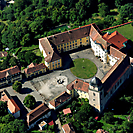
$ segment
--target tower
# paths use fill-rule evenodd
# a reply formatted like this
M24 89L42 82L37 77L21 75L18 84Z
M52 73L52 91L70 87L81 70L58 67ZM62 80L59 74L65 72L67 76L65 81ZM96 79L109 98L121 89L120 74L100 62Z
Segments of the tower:
M102 83L100 79L96 77L93 77L90 82L89 85L89 104L96 108L97 111L101 112L102 111L101 98L102 98L104 94L102 93L104 93L103 88L103 87Z

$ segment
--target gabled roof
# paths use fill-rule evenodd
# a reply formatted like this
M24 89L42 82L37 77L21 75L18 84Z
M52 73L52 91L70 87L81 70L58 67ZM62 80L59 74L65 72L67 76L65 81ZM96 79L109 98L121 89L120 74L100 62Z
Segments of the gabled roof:
M62 33L55 34L51 36L48 36L49 41L53 43L54 45L58 46L58 45L66 43L72 41L85 37L89 36L91 25L91 24L77 28L67 31L66 31Z
M69 94L65 91L63 92L58 96L50 101L49 103L56 108L57 107L63 103L67 100L71 98L71 95Z
M13 114L19 111L20 111L20 109L16 103L6 90L5 90L0 93L1 99L0 100L5 102L6 100L7 102L7 106L11 113Z
M45 57L45 61L48 62L52 62L56 60L60 59L62 58L58 55L60 54L56 52L58 51L54 51L51 44L50 43L47 37L39 39L40 43L42 46L47 56Z
M115 64L108 72L103 78L101 81L103 84L104 89L105 89L104 91L108 93L116 83L123 75L130 67L130 60L128 56L127 56L123 57L124 58L118 60Z
M65 108L67 109L63 109L64 116L65 115L71 113L71 109L69 108Z
M65 132L66 133L75 133L75 131L71 124L72 123L69 123L62 126L62 127Z
M44 65L46 64L42 63L37 65L31 66L28 68L24 69L25 73L28 74L38 71L47 67Z
M44 103L43 103L37 107L33 110L28 113L27 116L27 120L28 126L32 123L36 121L36 120L40 118L48 112L49 110L48 106Z
M120 49L125 46L122 44L128 40L129 39L127 39L117 31L115 31L112 33L111 34L107 32L107 33L103 35L103 38L108 42L115 45L118 49Z
M90 91L88 90L89 86L89 83L85 82L84 81L79 79L75 79L75 80L71 82L71 83L67 85L67 89L70 90L74 89L79 90L86 92Z
M4 78L8 75L6 74L10 75L13 75L17 73L20 73L21 72L19 68L17 67L19 66L13 66L15 67L11 67L7 69L0 71L0 79Z

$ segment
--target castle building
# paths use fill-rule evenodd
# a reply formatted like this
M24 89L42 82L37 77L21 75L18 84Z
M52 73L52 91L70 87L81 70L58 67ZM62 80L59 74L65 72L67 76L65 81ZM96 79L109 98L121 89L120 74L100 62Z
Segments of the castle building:
M102 112L107 105L107 104L110 99L114 94L120 87L124 82L132 73L132 68L133 60L132 58L127 56L123 51L128 48L128 40L118 32L116 31L112 33L107 32L106 34L102 34L99 28L94 23L74 29L43 38L39 39L39 47L41 52L42 52L45 59L45 65L51 70L62 67L62 60L59 54L63 52L72 50L77 48L83 46L91 45L91 48L94 53L94 55L100 58L100 59L103 63L107 63L111 66L112 66L110 70L106 73L102 79L100 79L97 77L93 77L89 83L87 83L81 80L77 79L70 83L67 87L67 92L73 96L71 97L75 97L79 96L79 98L88 98L91 105L94 106L97 111ZM59 60L59 65L54 66Z

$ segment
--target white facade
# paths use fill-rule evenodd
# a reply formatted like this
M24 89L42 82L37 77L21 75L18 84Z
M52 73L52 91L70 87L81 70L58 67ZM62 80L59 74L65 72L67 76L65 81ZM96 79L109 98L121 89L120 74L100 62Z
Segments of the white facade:
M106 63L107 63L107 55L103 48L102 49L102 45L94 42L90 37L91 47L94 52L94 55L100 57L103 62Z
M112 66L117 62L118 58L108 55L109 59L109 64Z

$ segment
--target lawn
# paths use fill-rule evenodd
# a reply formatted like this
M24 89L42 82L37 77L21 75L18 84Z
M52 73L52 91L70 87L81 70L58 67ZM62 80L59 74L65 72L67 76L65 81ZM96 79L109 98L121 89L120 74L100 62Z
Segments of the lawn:
M109 30L108 31L110 32L117 31L123 35L124 37L133 41L133 34L131 34L133 30L133 26L130 25L132 24L129 24L116 28ZM106 32L107 32L107 31L106 30Z
M76 59L73 61L74 65L74 67L70 68L71 72L77 77L84 79L87 79L92 77L96 74L97 70L97 68L95 64L91 61L87 59L81 58L77 58L79 59Z

